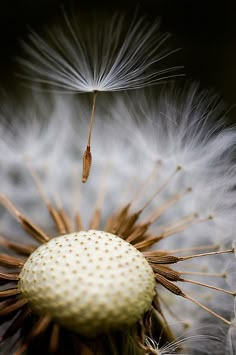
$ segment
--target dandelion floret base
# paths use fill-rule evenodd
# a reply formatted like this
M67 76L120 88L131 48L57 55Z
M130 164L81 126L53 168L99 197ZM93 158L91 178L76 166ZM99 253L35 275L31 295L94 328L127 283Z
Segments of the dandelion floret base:
M38 248L27 260L21 272L18 287L23 297L27 299L35 311L40 314L49 316L64 326L85 335L91 335L113 329L117 329L134 324L150 308L155 292L155 280L153 272L143 255L134 247L119 237L112 234L101 231L90 230L66 235L55 238Z

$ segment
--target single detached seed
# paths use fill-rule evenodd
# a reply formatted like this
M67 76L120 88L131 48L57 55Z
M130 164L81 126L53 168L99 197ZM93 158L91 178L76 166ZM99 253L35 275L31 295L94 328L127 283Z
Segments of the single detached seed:
M134 247L115 235L101 231L90 230L58 237L51 240L34 251L24 265L19 277L18 287L22 294L29 302L34 310L41 315L48 315L62 325L73 330L85 335L95 335L101 332L118 329L134 324L150 308L155 292L155 279L152 269L142 254ZM57 254L60 248L61 254L64 258ZM32 284L32 274L36 282ZM119 261L122 256L122 265ZM84 246L89 252L84 251ZM37 259L37 266L34 264Z

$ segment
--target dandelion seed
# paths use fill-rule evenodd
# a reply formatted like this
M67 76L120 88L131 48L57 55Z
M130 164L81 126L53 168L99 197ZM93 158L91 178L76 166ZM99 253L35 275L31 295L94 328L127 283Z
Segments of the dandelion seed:
M174 341L161 347L160 348L158 342L148 337L146 339L146 343L150 348L154 349L154 354L159 355L167 355L176 354L187 355L190 353L186 353L186 352L187 351L182 349L184 348L186 343L188 344L188 349L194 350L198 350L199 348L199 342L206 341L210 341L215 338L213 337L209 337L202 335L190 335L186 332L183 336L178 338Z
M28 54L30 59L19 59L29 76L27 78L33 81L48 84L61 90L66 90L79 93L84 92L93 92L93 102L88 141L88 145L84 155L82 181L87 182L91 165L90 141L97 93L103 91L117 91L141 88L167 79L177 75L176 72L179 67L174 67L160 70L156 69L156 64L175 52L161 48L169 35L158 35L158 24L149 24L142 18L133 20L128 29L125 23L125 17L114 15L111 20L103 22L92 21L93 25L89 27L82 31L80 19L74 17L70 18L64 13L64 23L47 30L44 38L35 33L31 34L29 42L25 42L23 46Z
M81 119L79 134L74 128L77 124L79 106L74 111L70 97L68 106L55 98L49 109L51 132L56 139L48 139L46 132L38 137L39 128L32 131L28 141L33 144L31 157L25 158L25 149L28 145L26 136L22 147L18 128L2 127L3 136L0 147L4 155L0 156L2 191L0 199L3 226L0 241L3 250L0 255L1 274L0 307L0 321L4 328L0 341L5 346L13 337L10 353L39 352L69 353L132 354L166 354L176 351L191 353L191 337L198 337L196 330L204 317L204 324L219 321L222 327L229 328L227 347L233 348L234 321L231 321L235 292L234 286L230 289L220 261L234 263L234 247L230 246L235 228L235 199L232 152L235 148L235 129L223 130L220 125L210 126L211 118L221 111L194 87L189 87L189 93L178 97L165 94L158 101L148 92L148 106L143 92L118 97L98 109L98 126L95 174L81 191L80 210L75 212L73 204L74 186L74 174L78 159L78 151L84 147L83 129L86 124ZM104 190L104 148L109 162ZM191 330L191 336L185 341L178 339L188 326ZM200 343L214 344L214 338L203 335ZM114 109L106 115L112 115L112 121L105 116L109 105ZM137 180L126 189L126 185L135 175ZM16 185L14 173L16 165L19 178ZM66 112L67 122L58 116L59 111L63 118ZM122 118L126 114L125 130ZM29 119L28 132L33 123ZM147 117L142 122L142 112Z

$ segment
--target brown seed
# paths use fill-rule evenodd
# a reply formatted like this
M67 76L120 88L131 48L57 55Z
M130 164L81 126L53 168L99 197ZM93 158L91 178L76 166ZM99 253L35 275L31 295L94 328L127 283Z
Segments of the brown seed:
M92 160L92 156L90 150L90 146L87 146L83 156L83 168L82 177L82 181L84 184L87 180L89 176L91 167Z

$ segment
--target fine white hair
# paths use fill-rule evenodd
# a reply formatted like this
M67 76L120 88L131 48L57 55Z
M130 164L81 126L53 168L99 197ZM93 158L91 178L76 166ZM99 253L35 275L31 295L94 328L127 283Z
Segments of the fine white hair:
M236 210L235 167L234 155L236 144L236 130L232 128L224 128L221 120L217 120L223 113L221 106L217 100L209 98L205 93L199 92L196 86L191 85L182 93L175 89L170 93L164 92L158 97L152 90L115 95L104 95L98 102L95 115L95 122L93 134L93 165L88 182L84 185L80 182L82 154L84 148L90 112L90 106L84 96L80 98L55 96L45 101L44 95L35 94L25 113L17 108L11 125L6 115L1 117L0 166L1 190L14 204L31 217L33 221L44 227L51 228L51 223L30 173L29 164L37 173L47 196L51 199L58 198L69 214L79 207L86 228L101 189L105 186L105 194L102 213L104 219L131 200L133 211L138 210L151 198L150 204L143 213L144 217L154 211L163 208L169 200L178 195L152 226L153 233L169 227L187 216L194 215L194 219L182 230L162 241L161 246L164 250L197 247L211 244L219 246L219 250L232 242L236 225L235 214ZM187 324L193 331L202 324L207 325L209 317L197 306L170 293L159 292L179 318L179 324L171 314L166 316L170 323L177 323L174 327L180 335L183 331L182 325ZM216 291L189 284L183 289L198 295L203 302L216 311L230 317L234 304L229 295L219 296ZM222 272L222 265L232 266L234 260L228 255L214 256L210 259L200 258L195 263L191 260L185 264L185 271L191 269L197 271L205 270L212 273ZM4 214L1 220L1 230L17 240L18 232L8 215ZM229 288L227 270L224 270L224 278L208 277L209 281L220 287ZM228 339L220 341L222 355L226 346L232 348L232 335L236 332L231 325ZM214 347L214 340L207 340L209 354ZM159 190L158 196L151 197ZM199 277L203 283L207 279Z
M134 17L132 21L127 17L119 15L114 15L108 20L98 16L89 18L89 26L77 16L69 16L64 13L64 20L58 24L46 29L42 35L32 32L28 40L22 44L28 56L20 60L24 68L24 75L33 81L52 85L62 91L82 92L103 91L117 91L144 87L177 75L177 67L162 67L162 61L176 50L168 51L163 44L169 36L168 34L160 35L159 30L159 22L152 23L145 18Z

